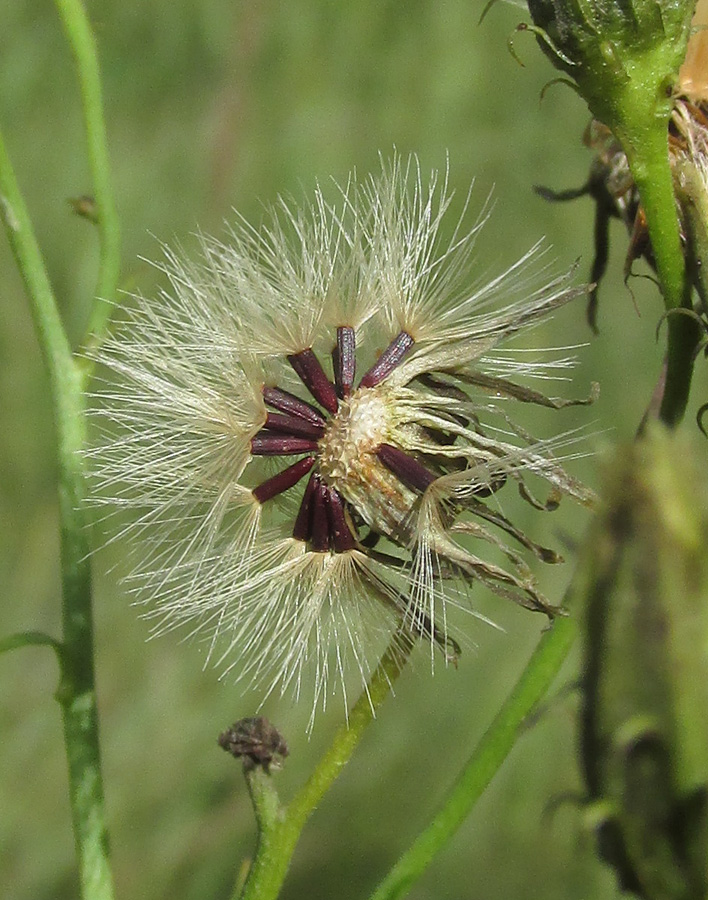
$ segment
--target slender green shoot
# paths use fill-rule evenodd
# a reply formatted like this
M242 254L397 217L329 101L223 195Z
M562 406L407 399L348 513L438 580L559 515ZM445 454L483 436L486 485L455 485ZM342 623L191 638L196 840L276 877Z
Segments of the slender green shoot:
M370 900L396 900L405 896L435 858L445 847L467 817L519 738L529 715L546 693L573 645L578 630L572 618L559 618L541 638L520 678L476 748L437 814L380 884Z
M249 789L253 798L259 832L256 854L243 889L234 893L234 900L273 900L278 896L288 870L301 831L315 808L349 760L367 727L374 718L377 710L390 694L391 686L402 670L411 652L415 638L400 630L393 638L362 694L350 712L347 723L338 729L330 746L305 784L286 808L279 808L272 784L263 785L268 775L249 775Z
M100 254L95 296L86 331L85 343L88 347L100 344L110 317L117 290L120 266L120 228L112 184L103 109L101 80L95 39L85 10L81 0L54 0L77 66L85 129L88 162L90 170L100 243ZM81 363L83 371L88 373L92 364L87 360Z
M38 243L2 137L0 134L0 216L27 293L42 355L47 369L56 430L60 532L63 636L60 642L34 632L13 636L4 642L5 648L47 643L57 650L62 675L56 696L61 706L69 772L69 791L82 897L86 900L111 900L113 893L104 810L94 672L91 579L87 533L82 507L85 488L81 452L85 445L84 376L73 357ZM97 292L102 301L114 299L119 269L119 229L110 182L99 74L93 37L80 0L57 0L57 5L77 63L87 135L89 162L97 208L101 250ZM106 326L106 304L102 302L94 306L88 330L96 334Z
M56 428L60 532L63 636L60 655L61 675L57 698L61 704L69 770L69 789L82 895L85 900L111 900L112 880L109 866L100 762L93 656L93 636L89 550L83 512L84 478L80 453L85 444L85 412L81 377L73 359L41 253L3 139L0 133L0 216L29 298L31 311L48 375Z
M690 283L687 273L681 243L672 174L668 156L667 131L662 133L655 129L637 129L636 139L625 138L624 145L634 180L638 188L647 223L655 262L661 285L666 310L692 309ZM676 426L684 416L690 391L695 352L700 336L700 329L695 321L684 315L669 315L666 381L659 416L669 426Z
M26 631L9 635L0 640L0 654L24 647L35 646L46 646L50 647L54 650L61 661L62 646L60 642L43 632L37 631Z

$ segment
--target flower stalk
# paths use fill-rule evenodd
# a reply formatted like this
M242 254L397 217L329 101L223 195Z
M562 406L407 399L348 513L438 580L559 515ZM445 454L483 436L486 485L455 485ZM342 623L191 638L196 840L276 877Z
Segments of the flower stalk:
M63 725L69 768L69 789L82 895L87 900L111 900L112 884L108 855L98 737L98 725L94 676L91 595L91 576L86 525L82 509L85 490L80 451L85 447L85 413L82 378L72 356L48 276L10 160L0 134L0 214L28 295L37 334L47 370L54 411L57 447L61 566L63 635L58 652L60 663L60 681L56 696L62 708Z
M85 476L82 454L86 445L85 371L74 358L62 323L56 299L7 150L0 133L0 215L30 303L30 309L47 372L53 408L57 450L63 636L60 641L32 631L2 641L2 649L42 644L55 648L61 672L55 697L61 706L69 779L69 792L81 895L84 900L112 900L113 890L106 825L98 733L98 719L95 684L90 549L84 512ZM98 290L100 300L94 305L89 331L97 333L106 326L108 303L115 295L119 263L119 228L110 182L98 67L93 37L81 0L57 0L57 7L76 58L84 110L91 173L98 212L100 251Z
M101 79L95 39L81 0L54 0L73 54L77 69L84 121L87 155L96 211L96 222L99 234L99 261L95 297L86 329L85 344L89 348L99 344L107 326L117 289L120 267L120 226L111 179L103 106ZM92 365L88 357L82 357L81 367L87 379Z
M469 814L521 735L528 717L543 698L568 655L576 637L577 629L575 621L569 617L556 619L540 640L519 679L477 746L437 813L372 894L371 900L397 900L405 896L435 858L447 845Z
M668 148L668 127L674 104L673 91L678 82L679 68L685 56L695 2L684 0L669 4L653 0L631 0L622 3L610 0L589 4L576 0L529 0L529 10L539 31L539 44L555 66L572 78L593 115L610 129L624 149L642 206L668 318L668 339L666 381L659 416L669 427L678 424L684 415L690 389L694 357L699 335L697 324L684 315L671 315L675 309L691 309L691 290L682 249Z
M252 768L246 776L258 826L258 840L256 854L243 887L234 893L234 900L273 900L278 896L288 870L300 834L311 814L351 757L367 727L374 719L377 711L390 694L392 685L404 667L415 642L410 632L402 630L394 637L365 689L349 713L348 721L338 729L330 746L305 784L286 808L281 807L269 775L260 767Z
M695 351L701 334L695 321L684 315L670 314L674 310L692 308L690 282L687 276L684 255L682 251L672 172L669 162L667 136L669 122L651 120L652 127L647 128L643 120L631 121L629 109L625 117L626 131L618 136L622 142L646 217L646 221L668 318L668 336L666 382L659 415L661 420L670 426L677 425L683 417L689 397ZM631 95L626 102L630 109L632 100Z

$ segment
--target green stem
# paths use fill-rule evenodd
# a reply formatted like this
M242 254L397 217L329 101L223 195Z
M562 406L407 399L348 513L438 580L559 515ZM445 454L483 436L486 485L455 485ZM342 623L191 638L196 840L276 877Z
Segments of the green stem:
M695 286L701 302L703 317L708 316L708 199L705 195L703 180L696 166L684 160L678 167L677 194L684 216L687 247L687 261L690 266L689 277Z
M577 629L574 621L568 617L556 620L539 642L528 664L514 688L474 751L469 761L451 790L440 811L380 884L370 900L395 900L405 896L433 859L446 845L466 818L518 739L528 716L545 694L567 656L575 638Z
M107 326L117 291L120 263L120 228L112 185L103 110L101 81L95 40L81 0L54 0L77 65L87 144L87 154L97 215L100 241L100 255L95 298L87 328L86 345L99 344ZM83 368L91 367L87 361Z
M256 861L263 858L272 861L277 860L281 853L279 841L284 821L284 812L280 804L277 792L272 781L271 775L260 764L248 770L244 764L245 775L250 797L254 812L258 829L258 838L255 857ZM242 890L250 879L251 871L247 880L238 891ZM259 884L256 890L263 890ZM257 893L258 898L262 894Z
M686 276L667 141L668 123L661 120L651 120L651 127L645 127L645 123L627 129L627 135L620 134L634 180L637 186L645 215L657 271L661 284L666 312L681 308L691 309L690 283ZM683 315L669 315L666 382L659 415L661 420L671 427L677 425L683 417L689 397L694 358L699 336L698 323Z
M259 828L259 836L256 855L241 894L235 894L243 900L272 900L278 896L288 870L293 853L303 827L310 815L350 758L369 723L374 719L376 711L390 694L391 686L404 667L414 643L414 638L403 632L397 632L370 679L366 689L359 698L349 714L348 723L338 730L330 747L318 764L311 776L287 808L272 815L262 815L263 807L272 811L271 801L255 804Z
M0 653L4 653L17 649L32 646L44 646L51 647L55 652L61 664L62 643L43 632L35 631L26 631L13 634L0 639Z
M91 580L86 529L82 509L84 483L80 451L84 448L85 416L81 377L73 359L31 222L0 133L0 215L30 301L31 311L48 375L57 435L63 629L60 684L57 697L61 705L69 768L69 788L82 894L85 900L111 900L112 888L104 820L93 662L93 641L91 599Z

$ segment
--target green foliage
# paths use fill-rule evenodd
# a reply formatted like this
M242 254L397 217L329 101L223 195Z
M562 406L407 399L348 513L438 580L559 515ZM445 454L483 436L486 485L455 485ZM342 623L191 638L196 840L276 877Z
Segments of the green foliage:
M548 70L535 59L523 73L503 50L509 20L477 26L479 9L464 0L407 4L364 2L337 8L320 0L235 4L222 0L109 4L106 0L89 5L102 61L111 158L124 234L125 286L153 291L160 276L137 258L160 255L155 239L183 238L198 226L216 232L232 205L257 222L260 203L325 177L376 166L377 153L418 151L425 167L444 165L444 147L450 150L453 179L463 190L476 173L478 206L495 183L497 208L491 224L497 258L508 263L546 231L559 259L590 258L589 209L581 207L561 212L532 197L532 182L561 186L583 180L589 161L578 140L587 114L571 94L552 93L540 109L536 101ZM236 858L252 853L253 821L239 769L215 747L217 734L234 717L253 714L256 700L199 671L200 648L165 639L145 645L147 627L137 619L113 573L98 585L97 638L105 772L119 896L194 898L225 896L232 890ZM477 624L458 671L439 671L431 681L422 655L397 686L396 695L305 833L283 897L363 897L427 821L517 676L537 639L540 624L479 594L474 602L507 630L502 634ZM97 260L95 230L66 203L90 187L74 73L53 6L20 0L3 12L0 111L56 295L74 345L81 340L93 300ZM550 797L578 786L567 703L560 702L528 734L439 864L419 883L414 896L423 898L607 896L611 882L584 841L578 812L563 811L556 827L541 822ZM56 633L59 589L55 509L56 458L47 384L19 280L4 243L0 247L3 320L0 336L0 406L4 423L0 438L0 574L5 596L0 635L35 628ZM0 880L18 900L77 896L60 725L50 699L56 665L43 648L2 655L0 722L3 730L0 841ZM654 380L661 354L650 348L657 312L654 292L633 283L634 297L647 314L639 321L626 290L605 291L606 324L600 341L584 351L579 390L601 369L604 381L597 417L629 436ZM286 700L271 700L266 711L287 736L292 751L278 785L292 794L324 747L340 715L336 702L309 743L303 736L307 713ZM537 329L533 342L576 344L587 340L582 309L564 311L551 334ZM100 553L100 568L125 572L120 544ZM568 574L551 573L545 591L559 597ZM566 533L578 535L582 526L571 514L563 520Z
M688 441L652 428L642 441L619 450L608 469L603 513L598 518L584 563L585 583L580 590L584 621L582 757L590 798L593 802L602 856L616 869L621 886L649 900L692 900L705 897L708 841L708 722L703 712L708 706L708 568L705 551L708 536L708 484L700 451Z

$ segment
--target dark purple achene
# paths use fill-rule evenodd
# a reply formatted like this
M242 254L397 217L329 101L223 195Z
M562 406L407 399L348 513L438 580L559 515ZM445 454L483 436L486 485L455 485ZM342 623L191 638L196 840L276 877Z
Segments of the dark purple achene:
M307 456L258 485L252 492L254 496L261 504L286 491L292 487L311 470L315 460L315 456Z
M305 542L309 540L311 533L311 525L313 500L317 485L317 482L313 474L308 481L303 496L293 529L293 537L297 540Z
M316 406L306 402L288 391L284 391L279 388L263 385L263 398L268 405L290 416L297 416L298 419L302 419L315 425L325 425L325 418Z
M327 494L327 508L329 527L334 552L345 552L356 547L357 542L350 528L345 515L344 503L341 496L336 490L330 487Z
M330 548L330 535L327 511L327 497L328 489L326 485L316 473L312 478L315 483L315 488L312 501L310 544L315 552L327 552Z
M381 354L378 359L364 375L360 382L360 387L373 387L382 381L398 366L414 343L414 339L406 331L401 331Z
M396 447L383 442L376 451L377 456L384 464L389 469L408 486L417 491L424 492L427 488L437 477L412 456Z
M295 354L288 355L287 359L308 390L321 406L333 415L338 411L338 399L335 387L327 377L320 363L312 349L307 349Z
M285 433L294 436L305 437L319 440L324 433L324 423L320 424L315 424L300 418L282 413L272 413L268 412L264 426L267 430Z
M326 484L318 473L314 473L309 480L304 493L293 530L293 537L310 545L314 552L327 552L331 550L338 553L354 549L357 545L357 538L352 532L346 517L343 500L337 491Z
M251 439L251 454L258 456L294 455L315 452L318 448L318 441L295 436L275 434L261 431Z
M356 368L356 340L354 327L340 325L337 329L337 344L333 351L333 364L337 393L340 398L345 398L349 396L354 383Z
M264 386L262 390L265 403L273 408L282 412L324 427L326 420L319 410L295 395L276 387Z

